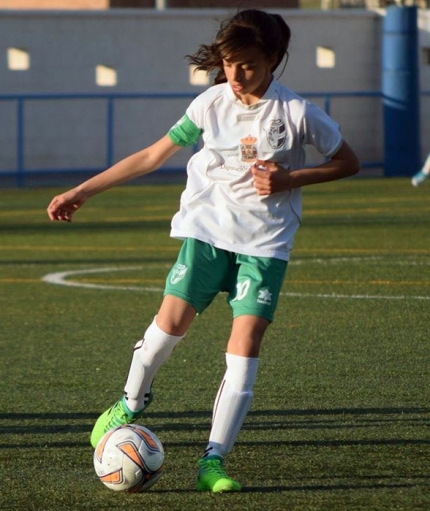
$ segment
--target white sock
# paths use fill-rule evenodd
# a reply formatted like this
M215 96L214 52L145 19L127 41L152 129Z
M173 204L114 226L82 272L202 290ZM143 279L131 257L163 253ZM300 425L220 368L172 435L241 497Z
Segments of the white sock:
M422 171L425 175L430 175L430 154L429 154L423 166Z
M212 426L208 444L204 456L213 455L217 455L223 457L230 452L242 427L253 397L253 388L257 373L258 365L258 358L251 358L234 355L226 353L227 370L218 392L214 405Z
M175 336L167 334L160 329L157 325L155 317L152 323L146 331L142 340L136 343L126 384L124 390L127 407L132 411L139 411L143 409L148 401L151 385L156 373L159 368L170 356L175 346L184 336Z

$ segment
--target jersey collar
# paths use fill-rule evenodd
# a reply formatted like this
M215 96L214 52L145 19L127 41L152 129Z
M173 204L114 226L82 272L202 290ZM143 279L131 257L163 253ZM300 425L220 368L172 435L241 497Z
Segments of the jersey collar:
M260 99L257 103L251 105L247 105L241 102L239 98L237 98L233 91L228 83L226 83L226 91L227 95L232 102L236 105L246 110L253 110L259 108L273 98L275 94L275 90L277 86L277 81L273 78L271 82L264 95Z

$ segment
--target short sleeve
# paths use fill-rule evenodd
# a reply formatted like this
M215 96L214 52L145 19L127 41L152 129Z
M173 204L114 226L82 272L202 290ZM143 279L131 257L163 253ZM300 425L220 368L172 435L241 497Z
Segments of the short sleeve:
M320 153L327 157L329 157L336 153L340 147L343 141L339 126L334 120L319 107L313 103L307 102L306 107L304 121L304 144L313 145Z

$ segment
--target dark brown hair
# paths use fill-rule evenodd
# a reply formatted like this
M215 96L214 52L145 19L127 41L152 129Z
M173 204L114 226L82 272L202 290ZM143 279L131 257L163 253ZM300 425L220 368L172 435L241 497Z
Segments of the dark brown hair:
M196 65L198 70L210 71L219 70L214 80L214 84L223 83L227 81L224 73L222 61L226 58L230 59L246 48L253 46L257 47L269 58L276 54L277 60L270 71L274 72L286 56L284 68L288 59L288 48L291 36L291 30L280 15L267 13L256 9L242 10L231 18L222 22L214 42L209 45L202 44L195 54L186 56L189 62Z

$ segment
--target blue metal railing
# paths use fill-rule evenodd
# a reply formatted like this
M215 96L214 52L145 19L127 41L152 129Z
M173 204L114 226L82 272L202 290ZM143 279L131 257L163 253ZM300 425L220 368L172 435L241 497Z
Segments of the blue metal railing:
M187 99L191 100L196 97L196 93L184 93L51 93L29 94L8 94L0 95L0 101L16 102L16 138L17 142L16 153L16 168L12 170L0 169L0 177L16 177L16 186L24 187L26 174L49 173L59 173L80 172L95 173L113 165L114 151L115 102L121 99ZM24 109L27 102L38 100L81 100L84 99L102 99L106 101L107 114L106 127L106 165L101 168L59 168L42 171L32 169L26 171L25 158L25 122ZM360 91L358 92L304 92L299 95L308 98L316 98L323 99L325 111L330 115L333 98L384 98L380 91ZM366 161L361 163L363 167L383 167L383 161ZM421 95L430 95L430 91L423 91ZM170 170L185 170L181 169L168 169Z
M17 142L16 153L16 167L14 170L0 169L0 177L16 177L16 186L23 187L25 183L25 177L30 171L32 175L39 173L49 174L50 173L71 173L76 172L97 173L113 164L114 150L114 136L115 114L114 104L116 100L123 99L195 99L196 93L39 93L37 94L31 93L25 94L6 94L0 95L0 101L7 101L16 102L16 138ZM107 114L106 129L106 163L104 167L90 168L86 167L80 168L59 168L41 171L36 169L29 171L25 169L25 120L24 111L25 103L38 100L81 100L83 99L102 99L106 101Z

